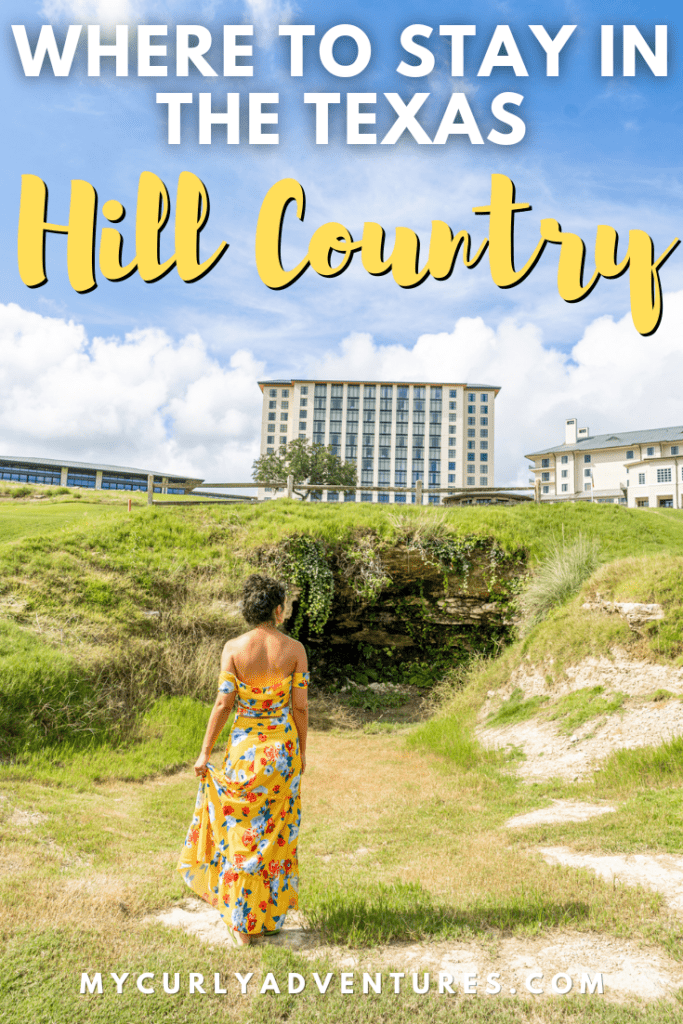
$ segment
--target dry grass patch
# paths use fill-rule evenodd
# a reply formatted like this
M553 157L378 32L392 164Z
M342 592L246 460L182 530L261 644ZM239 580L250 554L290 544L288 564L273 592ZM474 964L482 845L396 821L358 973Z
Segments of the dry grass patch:
M191 802L185 799L187 780L176 778L163 788L121 784L102 787L100 791L77 793L31 785L22 788L21 799L41 807L44 820L30 829L7 829L2 846L5 862L22 864L22 886L17 886L14 872L5 874L0 868L0 889L4 897L0 914L6 934L30 918L35 929L49 928L55 921L84 930L95 927L110 934L120 930L123 922L165 905L182 892L182 880L175 876L175 863L185 835L181 821L190 820ZM166 822L154 810L165 798L170 789ZM5 804L8 820L17 810L14 793Z
M498 830L506 816L505 786L475 772L445 772L441 759L404 749L401 736L318 736L311 740L308 775L303 786L304 825L302 831L302 907L330 941L345 943L350 933L360 945L417 933L422 935L533 934L555 926L585 930L607 930L619 935L656 934L669 945L670 925L659 895L639 890L617 891L587 872L557 869L529 856L523 845L501 840ZM507 808L520 804L509 789ZM360 848L367 852L361 857L350 856Z
M324 733L334 730L346 731L359 729L362 724L363 717L360 712L341 703L336 698L319 693L309 693L309 726L311 730Z
M448 770L438 755L407 750L403 736L340 731L310 733L309 764L302 786L303 816L301 839L302 913L327 943L371 947L393 942L484 941L493 951L506 935L533 936L560 928L576 932L605 931L615 935L648 937L673 949L677 941L658 895L637 889L614 889L588 872L549 866L496 829L523 804L513 784L474 771ZM145 918L186 898L188 892L174 866L192 811L197 782L191 771L142 783L111 783L80 792L28 783L2 803L7 818L18 810L47 818L8 833L3 843L0 879L3 907L0 922L12 963L40 964L40 949L54 944L55 960L39 977L50 980L58 996L54 1019L86 1020L69 987L82 970L193 970L254 971L257 979L267 963L267 949L207 951L197 940L145 923ZM115 1004L129 1024L161 1022L170 1003L129 999ZM249 1012L247 1003L222 997L220 1016ZM217 1006L209 998L201 1003L202 1018L211 1021ZM331 1002L319 1005L320 1020L337 1020ZM27 1020L43 1020L28 1001L21 1004ZM93 1013L99 1004L87 1001Z

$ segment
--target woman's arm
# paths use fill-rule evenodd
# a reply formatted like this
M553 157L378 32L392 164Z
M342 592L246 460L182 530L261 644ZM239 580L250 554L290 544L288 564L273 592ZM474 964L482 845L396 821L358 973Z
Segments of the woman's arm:
M194 768L196 776L203 776L214 745L226 723L234 705L235 695L234 691L228 694L219 693L213 708L208 722L200 755L195 764Z
M292 714L297 730L299 741L299 747L302 763L302 773L306 768L306 747L308 724L308 710L307 687L294 687L292 691ZM298 673L308 672L308 665L306 653L303 645L298 644L297 661L294 671Z
M214 745L226 723L234 705L235 697L235 690L229 693L219 692L210 715L205 734L200 755L194 766L195 774L200 777L204 775ZM221 660L221 670L235 674L235 669L229 647L226 643Z

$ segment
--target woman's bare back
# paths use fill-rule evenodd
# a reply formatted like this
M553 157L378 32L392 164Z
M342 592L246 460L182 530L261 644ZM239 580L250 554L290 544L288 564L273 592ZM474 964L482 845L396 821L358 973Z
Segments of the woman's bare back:
M301 643L272 628L257 627L237 638L227 642L224 648L221 663L221 668L236 675L240 680L258 685L284 678L295 672L307 672L307 661L305 649Z

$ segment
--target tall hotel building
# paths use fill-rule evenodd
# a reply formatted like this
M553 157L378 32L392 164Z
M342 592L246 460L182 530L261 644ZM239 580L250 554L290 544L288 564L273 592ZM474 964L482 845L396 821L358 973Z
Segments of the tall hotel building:
M362 491L363 485L413 488L419 478L426 488L463 488L492 486L494 482L494 403L499 387L481 384L276 380L259 382L263 395L261 454L275 453L281 445L300 437L330 446L344 461L355 460L359 466L358 483L362 489L354 495L337 491L313 492L313 497L329 501L352 500L404 503L415 499L405 493ZM429 503L438 504L442 496L431 493ZM262 488L258 496L268 498L274 491Z

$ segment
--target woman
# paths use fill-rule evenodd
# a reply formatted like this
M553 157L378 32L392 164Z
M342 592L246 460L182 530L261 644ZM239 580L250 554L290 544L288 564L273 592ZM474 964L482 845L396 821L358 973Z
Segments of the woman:
M279 582L262 575L251 575L244 584L242 612L252 630L224 645L217 698L209 719L202 749L193 770L201 779L195 811L178 866L189 886L222 914L234 945L247 945L252 937L281 930L288 909L298 907L298 873L297 840L301 818L299 786L306 762L308 665L304 645L278 631L285 617L285 589ZM212 749L232 709L237 694L237 708L223 763L219 768L210 762Z

